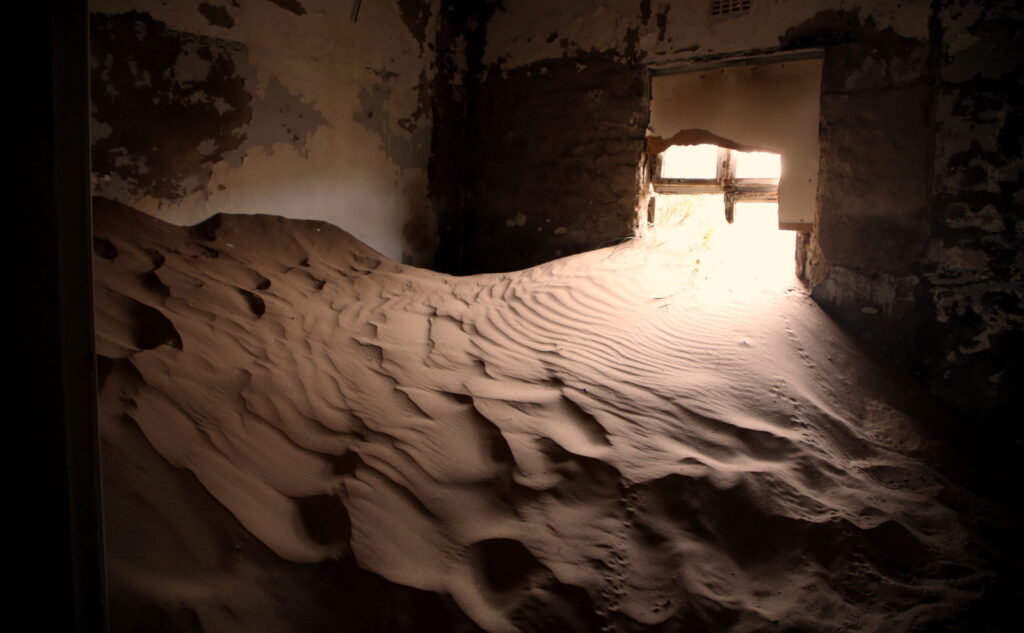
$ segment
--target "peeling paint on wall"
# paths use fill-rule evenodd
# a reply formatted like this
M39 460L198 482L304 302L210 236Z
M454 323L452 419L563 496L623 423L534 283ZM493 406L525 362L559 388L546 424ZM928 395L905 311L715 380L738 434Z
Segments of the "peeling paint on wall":
M200 12L208 21L213 26L217 26L225 28L232 28L234 25L234 20L227 8L223 6L217 6L203 1L198 8Z
M252 95L246 89L245 75L251 72L244 45L175 31L144 13L135 12L109 16L97 15L92 20L92 102L94 154L93 165L98 194L116 197L123 194L178 201L193 192L204 189L212 176L212 166L246 141L246 128L252 119ZM143 112L150 116L135 118L125 114Z
M824 0L813 2L755 2L749 13L723 20L709 15L707 2L673 2L669 0L565 0L556 4L539 0L517 0L498 12L488 26L488 46L483 60L485 65L499 64L506 69L564 56L598 52L614 52L622 57L657 65L675 62L684 57L704 58L777 48L780 34L822 12L859 12L859 19L870 20L877 28L910 38L927 39L929 3L923 0L897 3L880 1ZM554 38L544 39L545 34L555 34Z
M355 22L351 4L323 0L238 2L234 0L205 0L195 3L167 3L156 0L93 0L94 192L172 222L191 225L217 213L265 213L330 221L394 258L421 264L430 262L433 242L405 226L424 227L431 132L434 56L429 40L436 27L439 0L364 3Z
M402 18L411 35L420 43L421 48L428 43L427 29L432 13L432 3L428 0L398 0Z
M1019 3L990 0L966 4L949 1L938 2L934 18L938 62L933 197L935 220L921 276L927 282L936 325L934 335L941 346L926 357L929 383L972 417L999 425L998 439L1009 434L1021 442L1020 428L1005 428L1005 421L1016 417L1024 407L1024 219L1024 161L1020 139L1024 137L1024 97L1018 87L1024 83L1024 36L1020 28L1024 12Z
M208 200L214 165L222 161L234 166L240 165L248 151L258 148L271 155L277 143L289 143L301 157L309 157L308 141L319 126L327 124L318 110L290 92L273 76L259 95L253 95L257 74L249 59L246 47L240 43L175 31L146 14L135 12L108 16L98 15L93 18L93 124L95 192L108 197L150 197L164 204L183 200L187 195L199 192ZM145 113L145 117L126 117L124 113Z
M1019 213L1022 192L1020 124L1021 98L1008 87L1021 84L1021 36L1007 27L1015 22L1008 2L934 3L928 38L912 39L881 28L856 12L822 14L786 35L796 39L831 30L838 43L829 48L830 80L822 89L823 146L834 148L822 157L821 218L802 248L803 272L818 300L858 333L881 344L890 356L916 373L937 394L969 419L994 424L1020 410L1024 351L1024 290Z

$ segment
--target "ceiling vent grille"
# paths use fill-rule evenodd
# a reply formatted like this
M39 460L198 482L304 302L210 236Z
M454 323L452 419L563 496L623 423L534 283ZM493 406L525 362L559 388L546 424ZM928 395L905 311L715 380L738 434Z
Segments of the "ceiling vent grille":
M753 0L711 0L709 7L710 16L723 17L740 15L751 12Z

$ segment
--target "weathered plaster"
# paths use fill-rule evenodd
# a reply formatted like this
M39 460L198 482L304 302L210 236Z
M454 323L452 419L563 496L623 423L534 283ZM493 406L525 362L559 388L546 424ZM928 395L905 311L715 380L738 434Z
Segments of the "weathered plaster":
M832 263L866 271L907 275L920 261L927 237L928 190L931 172L928 155L931 140L928 113L929 90L925 85L881 92L830 94L822 95L822 153L820 161L819 215L816 228L818 238Z
M494 15L488 26L488 44L483 63L508 69L556 57L571 56L584 52L613 51L623 56L636 57L649 64L670 63L685 57L704 57L778 47L778 36L791 26L807 21L823 10L860 11L864 20L870 20L881 29L889 28L901 36L923 39L928 35L928 0L914 0L903 2L862 2L843 0L772 0L755 2L752 13L729 18L719 18L708 15L708 3L704 1L674 2L667 0L570 0L554 3L537 0L516 0Z
M1021 109L1024 104L1011 86L1022 84L1020 13L1010 2L935 2L927 41L914 41L864 22L858 37L829 51L833 70L822 94L823 148L822 164L821 213L815 231L801 247L802 275L812 287L815 298L861 335L880 344L893 359L911 368L933 391L971 419L995 423L1020 410L1024 351L1024 287L1021 256ZM1003 440L1020 436L1019 429L995 431Z
M1024 405L1024 256L1024 162L1020 140L1024 137L1024 99L1018 87L1024 83L1024 36L1020 28L1024 15L1019 3L995 0L967 3L947 0L936 4L937 71L936 118L932 196L935 220L922 272L934 310L936 347L925 359L930 383L971 416L998 422L997 441L1022 437L1020 429L1004 422L1018 416Z
M94 0L91 6L100 35L107 24L146 23L161 34L159 39L121 40L95 61L94 92L95 192L178 224L191 224L217 213L264 213L324 220L342 227L393 258L426 264L432 254L420 239L414 247L402 234L426 205L432 111L427 104L435 64L430 46L440 0L363 3L355 22L349 4L318 0L243 3L224 0L207 0L199 5L140 0ZM203 65L204 53L217 63ZM112 78L108 65L120 73Z
M646 76L641 66L624 66L601 55L593 58L563 59L509 71L505 76L491 75L483 85L476 138L479 149L479 190L474 201L472 224L466 228L464 264L467 272L506 270L521 268L630 237L635 227L637 193L640 189L647 108Z

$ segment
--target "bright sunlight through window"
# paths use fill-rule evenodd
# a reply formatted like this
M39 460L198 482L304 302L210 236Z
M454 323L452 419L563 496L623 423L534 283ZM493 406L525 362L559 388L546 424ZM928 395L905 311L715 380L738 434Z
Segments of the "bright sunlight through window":
M654 221L648 228L648 235L658 241L669 241L689 251L702 276L712 274L729 292L780 289L788 288L794 278L794 253L796 232L778 229L777 203L771 202L736 202L733 223L725 220L723 194L672 195L661 194L656 196Z
M717 174L719 148L713 145L704 144L691 146L674 146L663 152L660 174L662 178L673 179L716 180Z
M653 178L654 196L653 215L649 219L649 231L657 239L685 243L696 255L702 269L716 269L718 278L729 279L730 287L767 287L792 282L794 267L795 231L779 230L778 183L781 176L781 155L765 152L745 152L709 145L673 146L660 155L654 166Z
M779 180L781 176L781 155L764 152L733 152L734 162L734 178L741 179L751 178L758 179L770 179Z

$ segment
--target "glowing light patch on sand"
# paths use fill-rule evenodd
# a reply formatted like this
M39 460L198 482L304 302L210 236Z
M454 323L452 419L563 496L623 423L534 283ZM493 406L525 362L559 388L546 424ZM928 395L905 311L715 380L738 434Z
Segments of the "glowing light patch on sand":
M688 252L687 260L692 263L695 280L714 281L702 284L703 295L710 300L720 293L753 295L765 292L782 292L796 283L794 271L795 232L778 230L778 208L776 203L740 202L735 205L734 222L730 224L725 219L723 197L719 194L699 195L658 195L656 202L655 221L645 234L645 238L657 242L671 242L673 248Z

